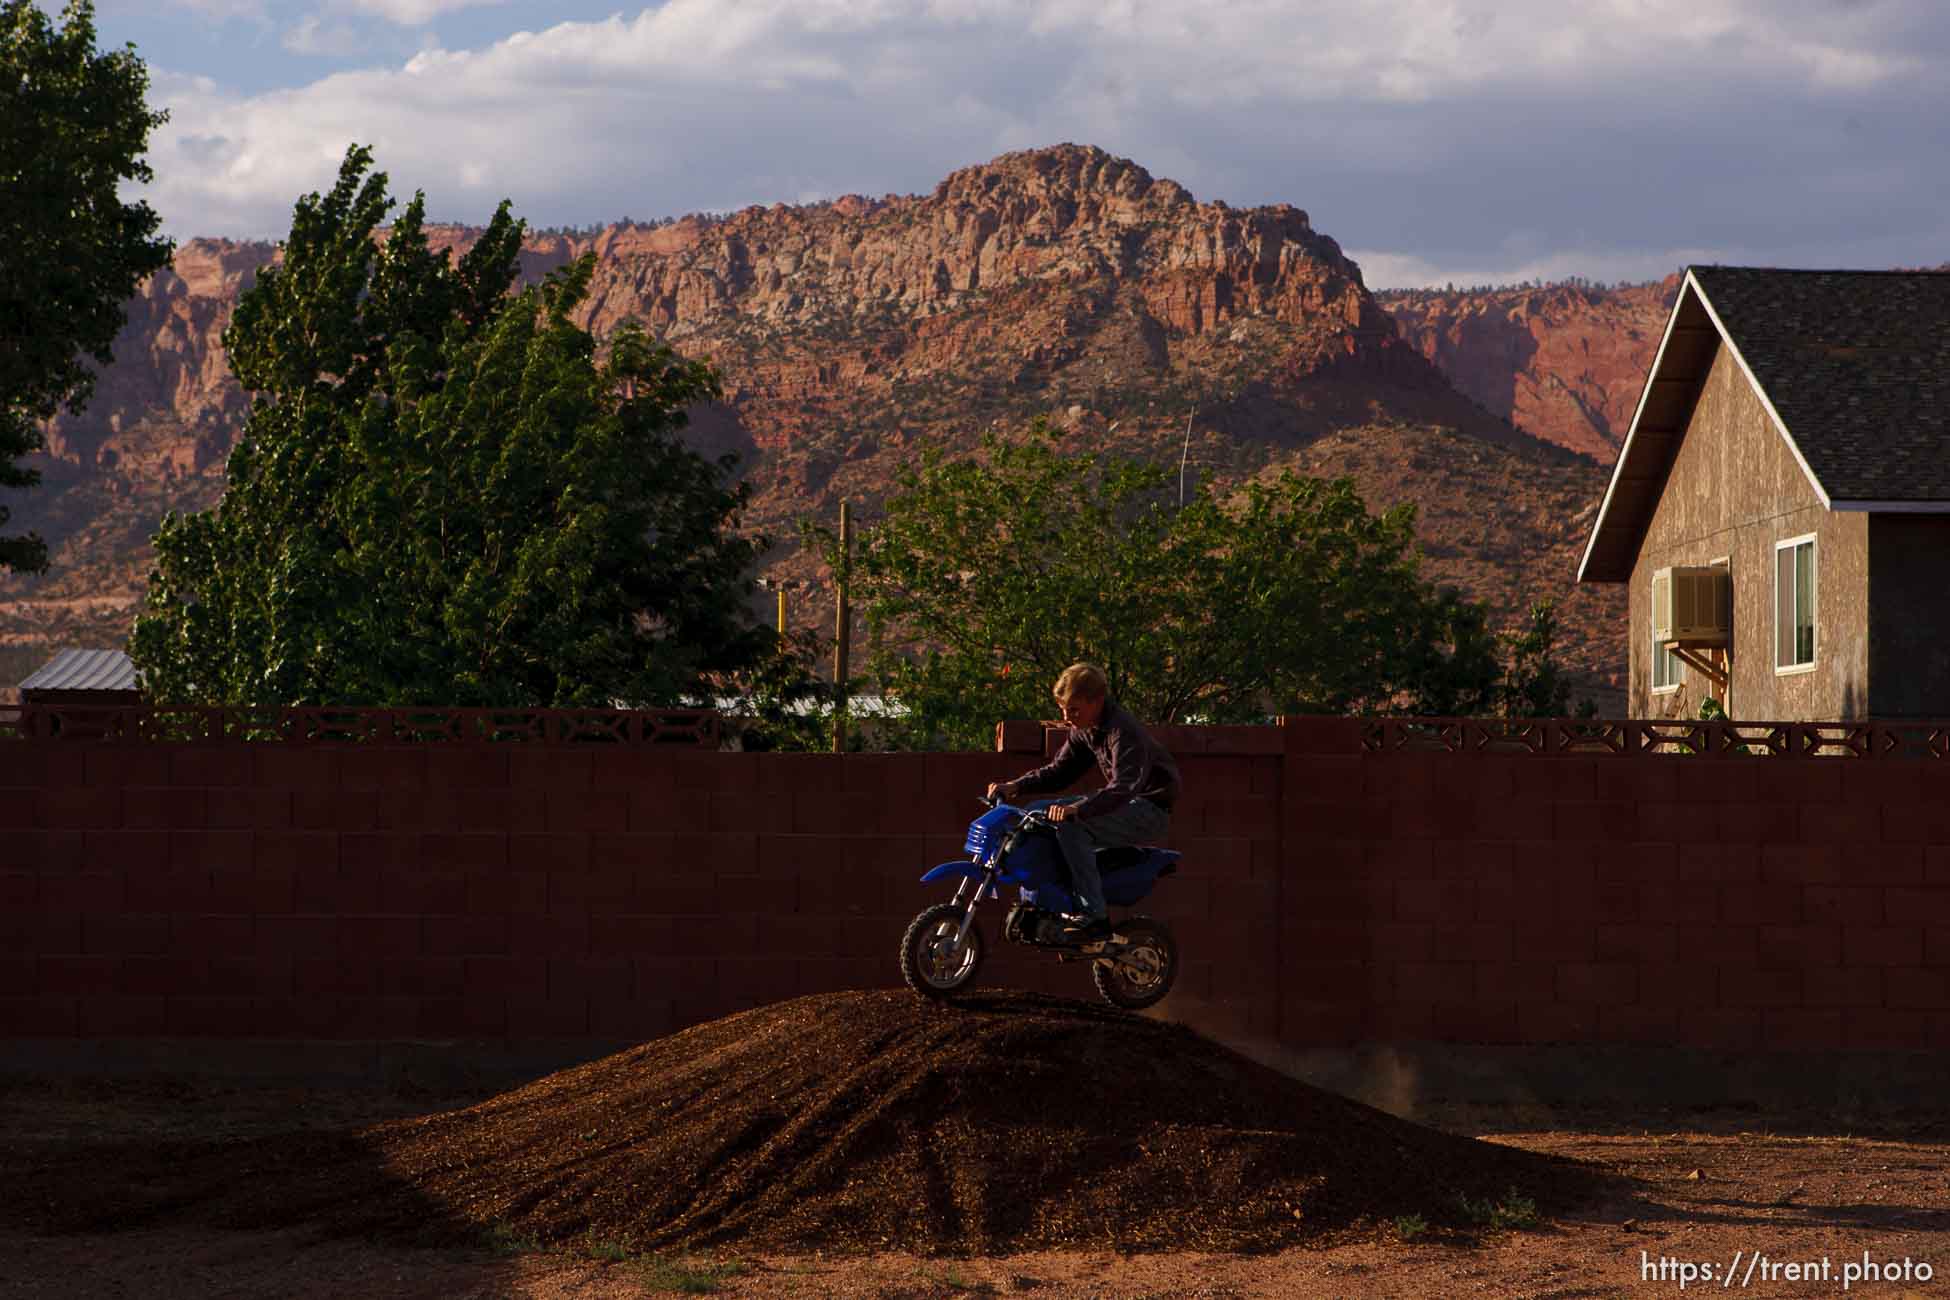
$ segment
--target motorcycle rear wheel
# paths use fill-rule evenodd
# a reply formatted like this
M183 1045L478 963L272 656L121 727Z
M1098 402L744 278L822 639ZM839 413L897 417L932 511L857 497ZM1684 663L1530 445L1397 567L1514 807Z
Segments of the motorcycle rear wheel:
M1141 1010L1156 1004L1171 991L1178 969L1178 954L1174 935L1163 922L1144 916L1135 916L1116 924L1113 932L1129 942L1107 945L1106 952L1116 954L1097 958L1092 965L1093 981L1100 995L1111 1005L1127 1010Z
M930 906L916 916L902 937L898 960L904 980L913 991L932 999L943 999L973 985L985 955L985 943L978 925L971 923L964 943L958 951L954 943L964 915L964 908L950 902Z

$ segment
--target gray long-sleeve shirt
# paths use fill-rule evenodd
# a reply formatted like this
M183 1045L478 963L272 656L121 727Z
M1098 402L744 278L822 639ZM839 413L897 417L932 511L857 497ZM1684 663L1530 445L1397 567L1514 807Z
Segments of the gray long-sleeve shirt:
M1175 760L1126 710L1108 698L1096 726L1088 730L1073 727L1053 761L1020 777L1016 783L1019 793L1038 794L1063 790L1089 769L1093 760L1104 777L1104 786L1077 806L1076 816L1085 819L1110 813L1140 796L1168 811L1183 789Z

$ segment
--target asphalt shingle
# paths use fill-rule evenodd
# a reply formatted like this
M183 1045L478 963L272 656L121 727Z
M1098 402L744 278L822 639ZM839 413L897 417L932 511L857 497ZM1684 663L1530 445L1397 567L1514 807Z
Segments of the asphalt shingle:
M1691 272L1821 485L1832 501L1950 502L1950 271L1878 272L1694 266Z

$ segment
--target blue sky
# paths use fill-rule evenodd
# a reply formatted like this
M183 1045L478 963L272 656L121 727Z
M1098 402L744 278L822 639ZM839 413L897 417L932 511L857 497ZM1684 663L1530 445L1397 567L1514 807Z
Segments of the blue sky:
M293 3L252 0L97 0L97 20L105 44L135 43L148 63L175 73L210 78L234 91L250 94L303 85L333 74L380 64L402 64L424 48L471 49L490 45L520 30L536 31L564 23L598 21L622 10L614 0L563 0L559 3L536 3L531 0L370 0L366 3L303 0ZM43 0L43 9L55 10L54 0Z
M1560 277L1651 279L1689 260L1835 266L1932 265L1950 260L1950 13L1943 0L742 0L667 0L661 5L525 0L97 0L101 43L135 42L173 119L152 140L153 202L173 236L277 237L298 194L328 185L348 142L371 142L399 192L425 188L434 216L480 221L503 196L534 225L580 225L839 195L926 192L948 171L1010 150L1067 141L1094 143L1183 183L1200 199L1295 203L1362 262L1371 286Z

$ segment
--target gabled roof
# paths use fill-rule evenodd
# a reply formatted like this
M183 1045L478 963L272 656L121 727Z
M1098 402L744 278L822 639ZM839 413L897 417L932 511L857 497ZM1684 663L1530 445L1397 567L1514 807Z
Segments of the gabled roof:
M1589 540L1578 577L1580 581L1627 581L1702 384L1720 346L1728 347L1789 445L1819 499L1830 510L1950 512L1950 272L1812 271L1708 266L1689 268Z
M20 684L21 691L135 691L139 689L136 670L125 653L114 650L64 649Z

